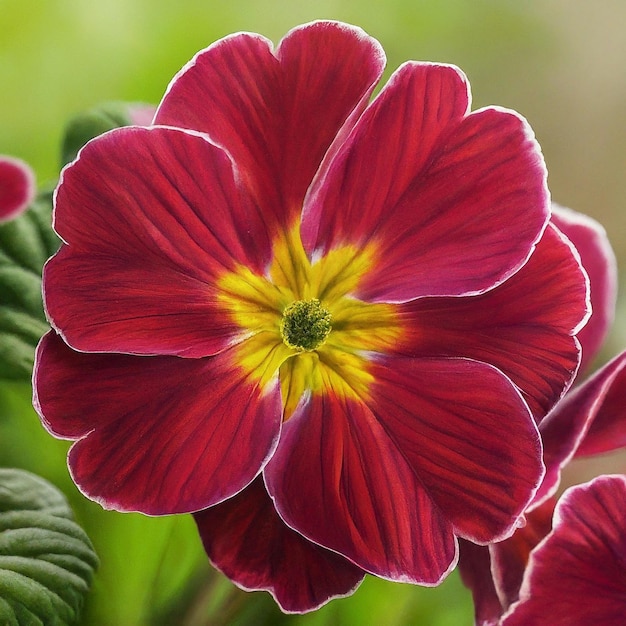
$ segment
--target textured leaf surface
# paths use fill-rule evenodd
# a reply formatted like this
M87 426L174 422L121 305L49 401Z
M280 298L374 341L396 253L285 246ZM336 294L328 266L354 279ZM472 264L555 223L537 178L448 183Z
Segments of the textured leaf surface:
M69 626L77 623L84 597L90 587L94 571L99 562L87 534L73 521L71 511L63 495L50 484L33 474L20 470L1 468L0 473L0 624L8 626L44 625L49 626Z
M49 194L44 194L19 218L0 226L0 378L10 380L30 380L34 357L34 349L39 339L48 329L43 310L41 291L41 271L46 260L57 250L59 242L51 227L51 203Z

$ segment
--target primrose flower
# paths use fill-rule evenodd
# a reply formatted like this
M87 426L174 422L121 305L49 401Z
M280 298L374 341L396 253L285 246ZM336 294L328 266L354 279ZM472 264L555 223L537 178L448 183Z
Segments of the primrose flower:
M67 459L73 479L86 495L108 508L154 515L194 512L209 559L243 589L268 589L285 611L303 612L354 590L366 572L393 580L435 586L456 565L459 536L482 544L511 535L544 473L537 423L567 388L580 361L576 333L587 319L587 280L572 245L551 225L544 161L529 126L517 113L491 106L471 113L467 78L454 66L412 62L401 65L373 101L368 101L385 65L381 45L358 28L334 22L316 22L293 29L276 47L258 34L238 33L201 50L172 80L150 126L115 129L89 142L63 173L55 195L54 228L65 243L44 269L44 298L53 331L42 339L36 356L34 403L50 433L76 441Z
M624 623L626 612L626 522L624 516L624 503L626 499L626 475L599 476L589 483L569 488L559 500L555 511L553 529L531 555L526 576L520 592L520 599L503 619L502 626L530 626L548 623L558 626L619 626Z
M476 623L480 626L490 626L503 623L502 617L521 597L520 589L534 576L532 564L542 542L553 529L553 519L560 519L559 507L569 508L570 504L557 504L554 494L559 486L562 469L575 457L587 457L623 448L626 442L626 352L622 352L586 380L569 391L538 425L544 446L545 477L526 514L526 523L507 539L488 546L477 546L464 541L461 546L460 570L465 583L472 591L475 603ZM617 283L615 259L603 228L589 217L555 206L552 221L575 242L590 279L590 288L593 313L587 325L579 335L583 350L583 363L592 361L608 331L614 315ZM543 619L553 623L572 623L587 612L575 610L569 615L571 621L559 622L561 615L544 605ZM596 520L597 524L611 526L616 522L605 513L604 518ZM570 588L572 603L578 602L576 595L581 593L573 584ZM567 524L557 531L555 522L554 534L568 533ZM598 553L596 567L601 567L604 557ZM514 621L510 623L534 624L542 621ZM613 623L583 620L579 623ZM581 511L580 516L586 516L588 512ZM543 561L543 555L535 558Z
M14 219L27 209L35 194L35 178L31 168L23 160L0 154L0 223Z

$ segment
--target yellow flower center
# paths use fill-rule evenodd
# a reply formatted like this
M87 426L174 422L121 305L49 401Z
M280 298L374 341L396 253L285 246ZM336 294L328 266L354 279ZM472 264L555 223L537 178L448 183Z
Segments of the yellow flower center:
M331 313L323 307L317 297L309 300L298 300L285 307L280 325L280 332L284 342L289 347L301 351L306 351L314 350L323 344L331 331Z
M219 298L225 312L241 329L240 341L234 348L235 363L263 387L279 376L284 408L284 418L288 419L306 394L331 393L345 397L365 399L373 379L368 366L373 354L384 352L397 342L401 331L394 305L364 302L354 296L360 281L375 260L375 248L371 245L362 249L349 245L334 249L318 260L311 262L302 248L298 224L274 242L272 263L266 275L257 275L244 265L224 274L218 284Z

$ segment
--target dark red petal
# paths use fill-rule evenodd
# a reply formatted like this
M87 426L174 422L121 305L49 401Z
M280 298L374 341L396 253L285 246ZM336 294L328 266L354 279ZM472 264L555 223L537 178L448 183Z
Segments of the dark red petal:
M46 428L56 436L78 440L70 450L68 463L74 480L83 493L106 508L124 511L138 511L152 515L189 512L210 506L235 494L253 480L272 453L279 435L282 408L277 384L261 390L241 374L228 351L208 359L191 359L79 353L70 349L53 333L48 333L41 341L37 351L34 375L34 404Z
M492 543L488 546L480 546L464 540L460 541L459 569L462 581L471 590L474 603L476 626L497 626L503 614L513 602L517 600L531 550L550 532L552 525L552 517L556 501L551 499L527 515L525 525L517 529L513 535L504 541Z
M626 351L607 364L581 385L568 393L540 425L540 430L544 444L544 458L546 466L546 476L536 496L536 502L540 502L545 498L555 492L559 484L562 469L574 455L590 455L615 450L626 445L626 413L623 409L626 405Z
M232 155L246 184L262 209L272 229L287 224L299 215L305 193L325 153L347 118L363 109L384 68L384 54L378 43L358 28L334 22L315 22L294 29L283 39L274 53L271 42L256 34L240 33L220 40L201 52L174 78L157 112L154 122L204 131Z
M44 292L47 311L52 324L70 345L81 350L170 355L196 357L214 354L228 346L242 330L218 308L207 283L169 267L166 260L133 259L75 251L71 247L62 246L60 250L44 267Z
M471 591L474 604L475 626L496 626L503 611L501 604L496 591L491 571L491 560L488 546L480 546L465 540L459 540L459 572L464 585Z
M612 451L626 446L626 352L623 352L597 372L588 382L581 386L582 390L571 402L584 403L586 394L595 395L595 401L588 430L575 456L583 456L599 454Z
M387 579L430 585L438 584L456 564L457 548L452 527L432 501L399 449L367 406L359 401L341 396L341 390L331 390L328 395L314 394L300 406L284 425L279 447L264 471L267 488L280 515L288 525L312 541L343 555L365 570Z
M552 528L552 520L556 499L548 499L540 506L526 514L526 523L509 538L501 542L494 543L489 546L493 576L496 588L505 610L518 599L520 589L531 551L545 538Z
M215 285L216 278L239 262L261 273L270 259L271 251L262 218L236 184L229 156L203 138L177 129L128 127L115 130L87 144L77 161L65 170L56 194L54 226L67 245L47 264L44 274L44 295L48 316L70 345L79 350L205 356L229 346L238 330L219 310Z
M483 292L513 274L526 260L548 221L548 196L544 163L539 149L526 122L516 114L493 107L467 115L469 96L465 77L453 66L408 62L397 71L375 101L368 108L334 159L327 161L310 191L303 214L302 236L306 248L313 257L349 242L359 249L370 243L377 260L356 291L361 299L398 302L429 295L457 295Z
M424 298L402 305L398 308L406 332L396 348L400 353L411 355L468 357L494 365L507 375L519 388L536 418L540 420L561 396L576 372L579 356L579 346L573 335L587 315L587 281L568 243L554 228L549 227L525 267L500 286L481 295L461 298Z
M617 290L617 267L616 260L605 230L598 222L583 214L553 204L551 221L571 240L580 255L582 264L589 277L592 314L588 322L577 335L582 347L581 371L583 372L596 355L606 336L614 319Z
M372 372L374 379L370 407L388 437L413 469L417 477L444 517L453 524L455 534L480 544L499 540L511 534L535 492L543 476L542 452L540 438L527 406L511 382L498 370L484 363L463 359L412 359L390 358L373 363Z
M14 219L25 210L33 199L35 194L35 178L32 170L25 161L0 154L0 223Z
M624 503L626 499L626 476L601 476L584 485L571 488L562 497L556 508L553 531L532 553L520 594L520 601L513 606L503 621L503 626L525 626L548 623L555 626L617 626L623 624L626 611L626 528L624 517Z
M364 572L340 556L310 542L286 526L277 513L266 491L261 478L257 478L251 485L229 500L194 515L204 547L212 563L235 583L246 590L268 590L284 612L302 613L316 609L333 598L350 595L362 581Z

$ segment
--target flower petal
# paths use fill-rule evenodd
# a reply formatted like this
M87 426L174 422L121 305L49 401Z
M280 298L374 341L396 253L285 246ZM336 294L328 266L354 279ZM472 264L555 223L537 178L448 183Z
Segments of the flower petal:
M581 372L585 370L596 355L610 329L614 318L617 292L617 267L616 258L604 229L598 222L589 217L553 203L551 220L572 242L580 255L582 264L589 277L592 314L588 322L577 335L582 347Z
M44 293L47 312L52 323L73 348L88 351L111 351L147 354L173 354L196 357L215 353L232 343L239 328L220 311L214 286L218 276L238 263L262 272L272 254L262 217L237 186L229 157L202 137L178 129L126 127L112 131L87 144L76 162L64 170L56 195L54 220L55 228L67 245L47 264L44 273Z
M313 184L303 212L302 236L306 250L314 258L345 244L375 249L377 262L359 286L356 296L369 301L406 301L420 296L476 294L499 284L523 265L546 226L549 212L545 165L529 125L515 113L491 107L468 115L469 89L464 75L456 67L423 63L407 63L397 70L375 101L370 105L334 159L327 161Z
M596 397L592 412L589 419L589 429L576 452L576 456L584 456L600 454L626 447L626 412L624 408L626 404L626 352L623 352L599 370L591 379L581 386L581 393L572 398L572 402L584 403L588 394Z
M535 500L535 505L554 493L558 487L562 469L574 455L580 456L600 453L615 450L626 445L626 416L624 409L626 402L626 353L625 351L599 370L589 379L566 395L540 425L540 430L544 444L544 458L546 466L546 475Z
M552 529L552 519L556 501L550 498L531 511L526 513L524 526L518 528L511 537L501 542L494 543L489 546L491 565L495 586L505 609L518 599L520 589L531 551L538 545Z
M253 480L272 453L278 439L282 410L278 385L273 383L263 391L243 377L227 351L214 358L196 359L79 353L70 349L53 333L47 333L38 346L34 375L34 404L46 428L55 436L79 440L70 450L68 461L73 479L86 496L101 503L103 507L123 511L138 511L152 515L189 512L211 506L238 492Z
M480 546L464 540L460 541L459 571L464 584L471 590L475 608L475 621L477 626L496 626L500 624L500 619L509 606L518 599L519 591L531 551L551 530L555 500L551 499L525 516L525 524L516 530L511 537L500 542L495 542L487 546Z
M569 489L562 497L556 508L553 531L532 553L521 590L519 603L513 605L503 621L503 626L524 626L546 623L546 617L553 626L619 625L623 623L626 612L626 526L624 522L624 503L626 499L626 476L601 476L586 484Z
M365 570L384 578L427 585L437 585L456 564L457 548L451 526L431 500L398 448L385 432L383 427L367 406L357 400L341 396L341 389L338 393L314 394L298 408L284 425L279 447L264 472L267 487L279 514L288 525L312 541L341 554Z
M148 126L152 124L156 111L156 106L144 103L132 103L127 106L127 112L129 116L131 124L142 126Z
M350 595L362 581L365 572L340 556L310 542L286 526L277 513L266 491L261 478L257 478L251 485L229 500L194 515L205 549L212 563L241 588L248 590L268 590L284 612L301 613L316 609L334 598Z
M569 242L550 226L525 266L515 275L498 287L481 295L461 298L424 298L399 306L398 311L406 332L397 347L398 352L408 355L468 357L494 365L510 378L520 390L537 419L541 419L561 396L576 372L579 356L579 346L573 335L587 317L588 309L586 280Z
M454 558L452 532L481 543L510 535L535 491L543 472L540 441L527 407L509 380L489 365L465 360L418 360L398 358L371 363L371 397L365 402L355 399L342 388L328 388L324 395L315 394L286 422L278 449L265 471L266 482L281 517L304 536L349 558L362 568L385 578L435 585L446 573Z
M375 363L371 372L375 380L369 405L389 437L401 452L444 517L454 525L455 534L480 544L500 540L512 533L541 481L544 472L540 438L527 406L514 386L500 371L486 364L466 359L417 359L389 358Z
M325 153L347 118L363 109L384 68L385 58L379 43L358 28L335 22L320 21L298 27L287 34L273 53L271 42L257 34L241 33L224 38L197 54L172 81L155 117L155 123L195 129L206 133L229 152L240 169L240 174L264 212L272 228L288 226L300 212L304 195Z
M19 216L28 206L35 196L35 176L29 165L20 159L0 154L0 223L11 220Z
M503 611L495 587L491 571L491 560L488 546L480 546L465 540L459 540L459 571L462 582L471 592L474 605L475 626L497 626Z

